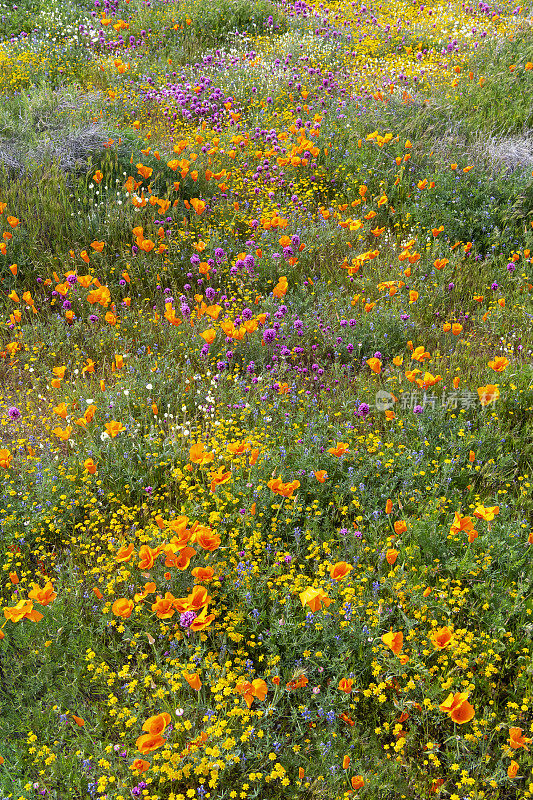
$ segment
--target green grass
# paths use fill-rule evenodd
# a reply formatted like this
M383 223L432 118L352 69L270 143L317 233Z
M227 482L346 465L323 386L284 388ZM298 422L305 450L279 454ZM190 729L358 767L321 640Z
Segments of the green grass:
M2 233L0 260L0 592L3 614L0 660L0 795L3 800L127 800L235 800L516 800L533 796L531 751L509 745L512 727L532 736L531 572L533 447L530 433L533 405L532 328L533 181L530 129L533 47L524 16L503 7L497 20L479 8L311 6L229 0L157 3L120 0L108 26L109 7L81 4L9 6L1 18L0 191ZM228 102L222 116L181 115L180 97L147 102L146 89L180 84L186 109L207 78ZM32 598L43 619L11 621L18 601L50 580L57 597L45 605ZM166 713L164 739L149 753L138 748L146 719ZM203 585L214 617L203 631L189 629L183 610L199 612ZM475 713L465 725L446 712L446 697L463 692ZM390 631L404 635L399 658L386 643ZM483 386L499 389L497 400L482 407ZM441 649L433 635L443 627L452 640ZM117 600L133 601L133 612L120 617ZM335 581L330 570L343 561L347 576ZM315 607L308 590L322 590L322 607ZM193 689L185 676L197 673L203 685ZM174 603L167 618L161 611L164 595ZM195 198L207 204L198 214L190 204ZM142 773L133 764L140 756L149 764ZM455 35L458 49L441 53ZM205 447L204 464L192 446Z

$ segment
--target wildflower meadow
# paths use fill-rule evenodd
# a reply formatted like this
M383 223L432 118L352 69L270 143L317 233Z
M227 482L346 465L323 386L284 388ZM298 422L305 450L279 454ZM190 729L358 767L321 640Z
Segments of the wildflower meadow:
M502 1L385 0L370 4L342 0L3 0L0 20L0 799L9 800L513 800L533 797L533 8Z

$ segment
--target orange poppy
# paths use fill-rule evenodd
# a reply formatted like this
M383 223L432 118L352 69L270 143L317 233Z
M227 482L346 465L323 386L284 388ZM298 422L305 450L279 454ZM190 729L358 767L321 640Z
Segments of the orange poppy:
M142 735L137 739L136 744L138 751L144 755L157 749L166 743L166 739L162 736L158 734L152 734L148 733Z
M65 420L67 416L67 405L63 402L57 406L53 408L54 413L62 419Z
M221 541L221 536L215 533L208 527L202 527L196 537L196 542L205 550L212 552L220 547Z
M212 580L214 576L214 572L213 568L209 567L197 567L192 570L191 573L198 581L204 582L208 582Z
M354 791L356 791L360 789L365 785L365 781L361 775L356 775L358 776L353 776L351 779L351 785Z
M177 598L175 602L175 606L180 613L190 610L198 611L208 604L211 600L206 588L202 586L197 585L193 587L192 592L185 598Z
M112 610L115 615L120 617L126 619L130 617L134 607L134 602L125 598L120 598L113 603Z
M475 508L474 512L474 516L485 521L489 522L493 520L495 516L499 514L499 506L489 507L485 507L482 505L480 505Z
M332 579L337 581L342 579L348 575L354 567L345 561L341 561L332 566L330 570L330 576Z
M517 774L519 769L519 765L516 761L512 760L507 770L507 774L510 779L514 779L515 778Z
M510 727L509 732L510 741L509 743L511 748L516 749L524 748L526 751L530 749L526 746L533 740L522 735L522 728L516 727Z
M398 551L395 549L388 549L386 553L386 560L388 564L392 566L396 562L398 555Z
M394 528L395 532L398 536L402 534L407 530L407 526L405 521L401 520L399 520L394 523Z
M178 555L175 555L172 549L167 549L168 546L163 549L166 554L165 567L174 567L182 571L188 568L191 559L197 552L191 547L185 547L180 551Z
M115 557L116 562L126 562L130 560L133 554L134 549L134 545L135 544L131 543L126 546L122 546L116 554Z
M11 453L8 449L2 448L0 451L0 467L4 469L8 469L12 461L13 457Z
M135 594L134 597L135 602L139 602L145 599L151 593L155 592L156 588L156 584L153 582L147 582L144 587L142 591Z
M206 207L206 202L193 197L190 202L190 203L194 210L197 215L201 215Z
M147 771L150 767L150 762L142 759L135 759L130 768L131 770L136 771L137 774L141 774Z
M308 678L304 675L302 675L297 678L293 679L286 684L287 691L295 690L296 689L305 687L309 683Z
M52 431L57 437L63 441L67 441L69 438L72 431L72 427L68 425L66 429L56 428Z
M480 387L477 390L478 394L481 405L485 407L486 406L496 401L500 395L499 389L497 385L490 385Z
M34 600L43 606L49 605L57 596L52 584L49 580L43 588L39 587L37 584L33 583L33 587L27 596L32 600Z
M389 633L382 635L381 639L384 644L391 649L394 654L398 656L402 649L403 645L403 633L390 631Z
M158 597L151 607L159 619L169 619L174 615L176 610L174 606L175 597L169 592L166 593L164 598Z
M200 613L188 628L192 631L202 631L209 627L215 618L215 614L207 614L207 607L204 607Z
M198 692L202 686L202 683L198 674L199 673L190 674L185 672L183 676L192 689Z
M465 531L465 533L469 533L473 532L474 524L471 517L463 517L457 510L455 513L454 519L450 528L450 533L453 534L458 533L461 531Z
M450 718L457 724L464 724L470 721L475 716L475 709L467 700L469 694L463 693L450 693L445 701L439 705L439 709L444 712L449 714Z
M105 423L105 427L108 434L111 438L115 438L119 433L125 431L126 429L121 422L113 421Z
M336 457L341 457L344 453L348 451L349 447L348 443L338 442L335 448L329 448L327 452Z
M342 712L339 716L345 723L351 726L355 726L355 722L347 715L343 713Z
M303 606L308 605L313 613L321 609L322 603L328 608L332 601L325 593L322 589L318 589L311 587L309 587L299 594Z
M324 469L320 471L315 471L314 474L316 478L320 483L324 483L327 479L327 473Z
M511 362L507 358L503 357L497 357L488 362L488 367L492 369L497 372L503 372Z
M201 466L205 464L211 463L214 459L214 453L206 451L202 442L199 442L193 445L192 445L189 452L189 456L191 463L195 463Z
M170 714L166 712L163 712L147 719L142 726L142 730L153 735L162 734L171 720Z
M431 354L427 351L426 351L424 346L417 346L413 352L411 358L419 362L422 362L431 358Z
M10 620L15 623L20 621L23 619L29 619L36 622L40 621L43 617L42 614L33 608L33 604L31 600L26 600L22 599L13 607L5 607L3 608L5 618Z
M211 475L210 491L214 492L218 486L223 484L227 482L231 479L231 472L227 471L224 471L224 466L221 465L217 471Z
M280 478L276 478L270 480L267 485L273 492L283 497L292 497L293 493L300 487L300 482L297 480L287 483L283 483Z
M148 570L152 568L154 564L155 560L161 551L161 547L153 549L146 545L142 545L139 549L139 554L138 552L139 560L138 567L142 570Z
M146 179L150 178L153 172L153 169L149 167L145 166L141 163L140 163L136 165L138 173L145 179Z
M452 631L447 627L445 626L430 633L430 638L433 644L436 649L444 649L451 643L453 635Z
M365 361L370 368L375 374L381 374L382 364L381 360L375 357L373 357Z
M212 344L215 340L216 336L216 332L215 329L211 328L202 332L200 335L208 345Z
M282 299L287 292L288 288L288 283L286 277L282 276L279 280L273 291L273 295L278 299Z
M340 681L338 686L339 690L347 694L351 694L353 683L353 679L342 678Z
M245 681L236 685L236 691L243 696L243 697L249 709L251 707L254 697L262 701L265 699L267 692L267 685L265 681L261 679L256 679L251 682Z

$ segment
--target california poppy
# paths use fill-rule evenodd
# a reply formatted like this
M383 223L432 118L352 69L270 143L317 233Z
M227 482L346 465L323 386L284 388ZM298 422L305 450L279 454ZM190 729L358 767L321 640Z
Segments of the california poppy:
M136 744L138 751L142 753L143 755L151 752L162 746L166 741L164 737L158 734L147 733L142 735L137 739Z
M389 633L382 635L381 639L384 644L390 648L395 655L399 655L402 649L403 645L403 633L390 631Z
M474 529L474 523L470 517L463 517L459 512L455 512L454 521L450 528L450 534L455 534L462 531L466 532L468 534L469 542L478 537L478 533Z
M519 765L516 761L512 760L507 770L507 774L510 779L514 779L518 773Z
M142 774L150 768L150 762L142 759L135 759L129 769L136 771L138 774Z
M489 507L485 507L482 505L480 505L475 508L474 512L474 516L485 521L489 522L493 520L495 516L499 514L499 506Z
M448 714L452 720L458 724L464 724L470 721L475 716L475 708L467 701L468 693L450 693L445 701L438 706L440 710Z
M510 727L509 732L510 741L509 743L511 748L516 749L524 748L525 750L529 750L528 745L533 740L522 735L522 728L516 727Z
M13 607L5 607L3 608L5 618L10 620L15 623L20 621L23 619L29 619L36 622L40 621L43 617L42 614L33 608L33 604L31 600L26 600L22 599Z
M208 582L212 580L214 576L214 571L212 567L197 567L192 570L191 573L198 581L204 582Z
M447 627L445 626L430 633L430 637L433 644L436 649L444 649L451 643L453 635L452 631Z
M118 562L126 562L130 560L133 554L134 549L134 545L135 544L131 543L126 546L122 546L117 552L114 559Z
M375 374L381 374L382 364L381 360L375 357L373 357L365 361L370 368Z
M221 539L220 535L213 532L211 528L202 526L196 536L196 542L205 550L212 552L217 549L221 543Z
M341 457L349 448L349 444L341 442L337 442L336 447L329 448L327 452L336 457Z
M332 566L330 570L330 576L332 579L337 581L342 579L348 575L353 568L353 566L344 561L341 561Z
M147 719L142 726L142 730L153 735L162 734L171 720L170 714L167 712L163 712Z
M342 678L340 681L338 686L339 690L347 694L350 694L352 690L353 680L353 679Z
M175 597L169 592L166 593L164 598L158 597L151 607L159 619L170 619L174 614L176 610L174 606Z
M189 458L191 463L195 463L201 466L210 463L214 460L214 453L206 451L203 442L199 442L191 446L189 453Z
M7 469L10 467L13 457L11 453L8 449L2 448L0 451L0 468Z
M398 536L402 534L407 530L407 526L406 522L402 520L399 520L394 523L394 528L395 532Z
M511 362L507 358L503 357L497 357L488 362L488 367L492 369L497 372L503 372Z
M328 608L332 601L323 590L311 587L309 587L299 594L303 606L308 605L313 613L321 609L322 603Z
M154 549L147 545L141 545L138 555L139 559L138 567L142 570L148 570L152 568L154 564L156 558L160 553L162 548L159 547Z
M217 471L211 475L210 491L214 492L218 486L223 484L227 482L231 479L231 472L225 471L224 466L221 465Z
M497 385L492 385L488 384L490 385L479 387L477 390L479 397L480 402L482 406L486 406L496 401L500 394L499 390Z
M134 602L125 598L120 598L113 603L112 610L115 615L120 617L126 619L130 617L134 607Z
M105 427L108 434L111 438L115 438L119 433L125 431L126 429L121 422L111 421L112 422L105 423Z
M185 672L183 676L192 689L199 691L202 686L202 683L198 674L199 673L190 674Z
M43 606L47 606L57 597L57 593L54 591L52 583L49 580L43 588L39 587L37 584L33 583L33 587L27 596L32 600L34 600Z

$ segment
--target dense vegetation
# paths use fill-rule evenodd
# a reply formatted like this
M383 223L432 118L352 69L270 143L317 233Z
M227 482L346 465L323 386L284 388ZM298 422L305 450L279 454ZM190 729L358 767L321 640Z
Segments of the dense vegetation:
M0 281L0 536L2 615L0 634L0 797L15 800L229 799L508 800L533 797L533 599L532 459L533 43L531 9L510 4L392 0L377 4L219 0L21 0L3 5L0 23Z

